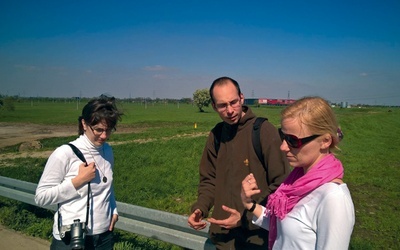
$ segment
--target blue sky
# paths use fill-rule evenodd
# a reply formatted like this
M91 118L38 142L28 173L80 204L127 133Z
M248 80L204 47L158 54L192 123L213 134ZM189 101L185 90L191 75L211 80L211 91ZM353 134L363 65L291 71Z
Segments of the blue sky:
M400 0L376 1L221 1L63 1L17 1L0 1L0 94L25 96L70 97L77 96L94 97L106 92L119 98L138 97L163 98L179 98L191 97L195 89L208 88L213 80L221 76L231 76L239 82L245 97L290 98L296 99L308 95L318 95L334 102L341 102L389 105L400 105Z

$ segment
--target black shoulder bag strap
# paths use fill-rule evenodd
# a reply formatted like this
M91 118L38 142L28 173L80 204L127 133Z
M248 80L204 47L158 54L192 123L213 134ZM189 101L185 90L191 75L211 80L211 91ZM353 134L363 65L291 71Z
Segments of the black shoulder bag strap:
M220 143L222 132L223 122L221 122L217 124L212 131L214 135L214 145L216 153L217 155L220 147Z
M253 129L252 138L253 147L258 158L260 162L261 162L267 172L267 169L265 165L264 164L264 157L262 153L261 145L260 132L262 124L268 118L258 117L257 117L253 125Z
M76 146L71 143L66 144L69 145L72 149L73 151L78 157L82 162L86 163L86 160L83 154Z
M82 152L74 145L70 143L66 144L69 146L70 146L73 151L78 157L81 161L85 163L86 167L87 165L87 163L85 158ZM90 182L88 182L88 190L87 205L86 218L86 222L85 223L87 227L89 214L90 198ZM59 221L58 226L59 224L59 234L60 232L60 213L58 213Z

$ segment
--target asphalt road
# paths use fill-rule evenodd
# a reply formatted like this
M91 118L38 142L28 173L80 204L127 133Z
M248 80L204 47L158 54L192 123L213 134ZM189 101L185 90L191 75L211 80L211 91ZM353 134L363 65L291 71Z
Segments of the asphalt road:
M0 249L19 250L49 250L50 248L50 242L45 240L24 235L20 233L13 230L7 228L2 225L0 225Z

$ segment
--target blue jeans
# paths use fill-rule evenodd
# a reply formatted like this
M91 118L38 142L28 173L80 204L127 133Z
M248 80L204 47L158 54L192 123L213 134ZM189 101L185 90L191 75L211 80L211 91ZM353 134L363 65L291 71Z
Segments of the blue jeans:
M87 235L85 238L85 250L112 250L114 245L114 237L113 232L109 231L100 234L94 235ZM50 250L69 250L71 249L70 242L64 238L65 239L59 240L53 238L50 248Z

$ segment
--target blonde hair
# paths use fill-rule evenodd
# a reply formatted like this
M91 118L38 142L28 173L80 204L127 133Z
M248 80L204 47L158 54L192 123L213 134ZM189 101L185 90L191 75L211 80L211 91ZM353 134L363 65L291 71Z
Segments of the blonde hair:
M343 135L339 127L334 113L328 102L324 99L320 97L314 96L309 97L304 97L296 101L281 112L281 119L292 118L298 119L300 123L305 125L311 133L316 135L331 134L332 142L329 148L331 151L338 148L337 146Z

